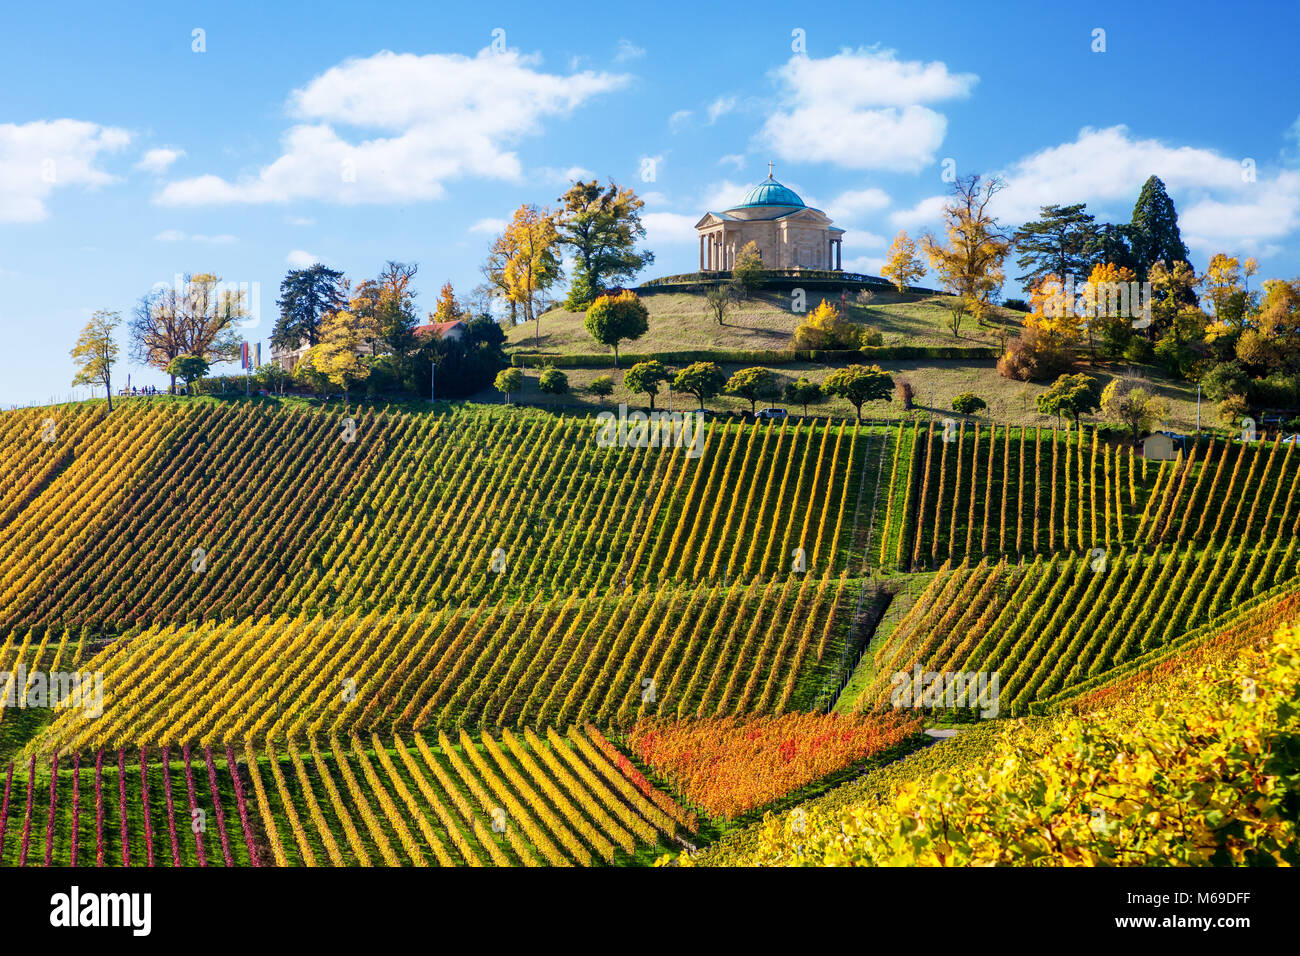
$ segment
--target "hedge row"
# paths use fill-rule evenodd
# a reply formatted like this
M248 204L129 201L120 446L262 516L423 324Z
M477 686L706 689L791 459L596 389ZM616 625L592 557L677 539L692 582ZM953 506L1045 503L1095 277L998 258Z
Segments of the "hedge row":
M654 359L670 365L681 365L704 361L730 364L745 363L768 366L804 362L840 364L866 360L874 362L911 359L994 360L998 356L995 349L983 347L928 346L874 346L853 350L694 350L647 353L625 353L620 356L620 366L625 368L637 363ZM516 352L511 355L512 365L523 368L539 368L548 365L569 368L604 368L613 366L613 353L530 353Z

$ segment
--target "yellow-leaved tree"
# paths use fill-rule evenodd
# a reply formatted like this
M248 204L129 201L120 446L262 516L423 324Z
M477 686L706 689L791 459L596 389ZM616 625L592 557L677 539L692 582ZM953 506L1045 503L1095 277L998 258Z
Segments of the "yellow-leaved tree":
M881 269L882 275L891 280L901 294L910 283L924 275L926 271L924 264L917 254L917 245L904 230L899 230L886 254L886 261Z
M823 350L857 349L861 341L861 329L842 315L838 309L824 299L795 330L792 347L799 350L810 349Z
M540 343L540 316L546 291L560 278L562 272L557 229L553 214L532 204L525 204L517 209L500 240L498 253L503 257L502 272L507 298L523 311L523 321L535 321L535 342Z
M978 321L982 321L993 293L1000 288L1005 278L1003 263L1011 248L1011 240L988 210L989 202L1003 187L1002 182L994 177L981 184L980 176L960 177L954 185L954 196L943 208L946 244L929 233L922 237L922 247L944 286L964 303Z
M369 378L370 370L361 353L379 334L378 322L373 318L360 316L346 310L338 310L327 317L322 330L322 342L308 350L303 359L312 370L343 391L345 402L351 389Z

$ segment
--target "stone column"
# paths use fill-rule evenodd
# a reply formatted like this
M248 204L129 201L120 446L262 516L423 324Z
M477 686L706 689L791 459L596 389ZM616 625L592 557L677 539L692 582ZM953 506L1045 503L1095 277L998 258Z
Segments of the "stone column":
M699 270L703 273L705 266L705 238L703 234L699 238Z
M842 272L842 238L836 241L836 269Z

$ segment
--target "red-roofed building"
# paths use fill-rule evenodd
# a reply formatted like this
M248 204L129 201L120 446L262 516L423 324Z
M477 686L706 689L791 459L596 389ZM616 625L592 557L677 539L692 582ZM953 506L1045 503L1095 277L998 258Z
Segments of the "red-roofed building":
M435 322L417 326L414 330L415 335L431 335L451 341L459 339L465 335L465 324L461 319L443 322Z

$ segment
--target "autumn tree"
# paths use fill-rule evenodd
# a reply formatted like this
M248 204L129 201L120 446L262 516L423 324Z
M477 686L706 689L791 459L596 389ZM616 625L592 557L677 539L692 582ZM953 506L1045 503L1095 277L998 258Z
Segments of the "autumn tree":
M653 359L635 364L624 373L623 384L628 391L634 394L646 394L649 399L649 408L653 411L660 384L667 381L670 377L667 370L660 361Z
M339 310L327 317L323 326L321 342L307 351L304 360L310 359L311 366L342 392L346 402L351 389L369 378L370 368L359 353L368 334L373 331L373 319L361 319L346 310Z
M1137 380L1116 378L1109 383L1101 393L1100 402L1101 410L1108 420L1130 430L1135 446L1143 434L1155 431L1169 415L1169 405L1154 395L1145 384Z
M926 271L925 265L917 254L916 244L904 230L899 230L886 254L886 261L881 270L882 274L893 282L900 293L904 292L907 286L924 275Z
M1094 266L1082 291L1084 319L1082 327L1087 334L1090 348L1095 348L1097 341L1101 342L1105 354L1119 356L1132 336L1133 320L1139 307L1132 294L1135 275L1129 268L1111 263L1099 263Z
M605 291L631 278L655 260L651 251L638 251L635 244L646 235L641 219L642 200L630 189L620 187L612 181L603 187L596 180L575 182L560 199L560 207L555 221L556 241L571 250L575 264L565 308L571 311L581 311Z
M672 387L695 396L700 401L700 411L704 410L706 401L718 395L724 387L726 379L720 366L712 362L696 362L679 371L674 378Z
M120 313L98 310L93 315L78 337L70 353L77 370L71 384L105 388L109 411L112 412L112 369L119 357L119 347L114 336L121 322Z
M494 382L494 388L505 396L505 401L509 403L512 394L521 390L523 383L523 374L518 368L508 368L498 372Z
M271 336L271 345L278 350L292 351L303 344L314 345L320 341L322 324L326 316L344 306L346 302L342 272L317 263L305 269L290 270L280 284L280 297L277 301L280 312Z
M246 291L241 288L226 286L215 274L202 273L184 277L180 286L159 286L143 297L134 311L129 327L132 360L165 372L173 360L182 355L197 355L212 364L233 360L238 356L240 345L237 328L250 314ZM175 392L175 376L171 376L170 391Z
M739 370L732 375L723 389L726 393L750 401L751 405L751 414L755 413L757 401L761 399L774 398L779 395L779 387L776 377L772 371L763 367L753 367Z
M615 295L600 295L589 307L584 318L584 325L595 341L614 349L614 366L618 368L618 349L620 342L639 338L648 331L649 312L643 302L629 289Z
M954 185L954 197L944 206L943 214L947 243L942 243L928 232L922 239L922 247L944 286L953 294L964 297L978 321L982 320L992 295L1004 282L1003 263L1011 248L1011 240L987 209L991 200L1004 186L996 177L982 183L979 176L960 177Z
M843 398L854 406L857 416L857 421L861 423L861 408L866 402L876 400L889 400L894 387L893 379L879 366L851 365L833 372L824 380L823 387L826 392Z
M750 241L743 246L737 255L731 271L731 285L737 297L746 301L762 284L763 265L760 251L756 242Z
M414 330L418 323L418 318L413 281L418 272L418 264L390 260L375 279L363 284L366 291L366 300L360 309L355 296L349 310L358 318L374 318L382 348L396 357L399 362L404 362L418 346ZM366 310L374 310L369 316Z
M457 300L452 283L448 280L441 289L433 312L428 314L431 323L443 323L464 320L467 316L464 306Z
M1196 281L1203 294L1203 301L1213 315L1206 329L1205 342L1218 358L1227 359L1233 354L1237 341L1250 323L1250 318L1256 307L1256 297L1248 291L1248 279L1258 271L1258 261L1249 257L1243 263L1238 257L1217 253L1211 257L1206 270Z
M522 321L535 321L535 344L540 344L540 317L547 292L560 277L562 272L556 223L551 213L532 204L525 204L517 209L503 236L506 256L504 275L509 299L522 310Z
M1100 385L1096 378L1080 373L1060 375L1047 390L1036 397L1036 408L1041 414L1056 415L1059 423L1062 416L1069 416L1077 426L1080 414L1098 409L1100 401Z
M1271 279L1264 282L1264 295L1251 327L1241 334L1236 347L1237 353L1243 363L1256 369L1267 370L1300 368L1300 278L1288 281Z
M823 299L819 304L796 328L793 338L793 348L797 350L844 350L857 348L861 340L861 328L843 316L840 310Z

